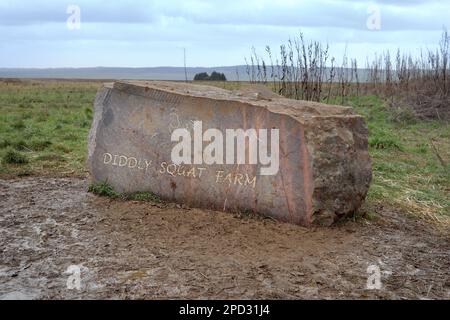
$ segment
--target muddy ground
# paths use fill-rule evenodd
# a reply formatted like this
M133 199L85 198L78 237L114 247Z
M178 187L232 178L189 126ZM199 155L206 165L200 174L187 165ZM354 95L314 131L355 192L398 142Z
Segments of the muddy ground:
M185 208L172 204L156 204L140 202L127 202L98 197L87 193L87 181L71 178L26 178L13 180L0 180L0 299L17 298L35 299L90 298L114 299L207 298L233 299L364 298L391 298L450 299L450 237L444 232L439 232L426 222L412 219L386 209L379 208L379 219L373 220L348 221L332 228L307 229L266 219L238 217L233 214ZM377 290L366 289L369 264L380 267L382 288ZM72 265L80 266L81 290L66 288L69 275L64 272Z

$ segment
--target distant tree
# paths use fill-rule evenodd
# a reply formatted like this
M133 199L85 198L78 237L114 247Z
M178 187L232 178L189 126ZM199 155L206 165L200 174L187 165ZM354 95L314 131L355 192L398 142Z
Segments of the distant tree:
M194 77L194 81L208 81L206 80L213 81L227 81L226 77L223 73L219 73L215 71L213 71L210 77L208 74L208 73L205 72L196 74Z
M209 77L208 73L204 72L203 73L199 73L194 76L194 81L205 81L210 79L210 75Z
M227 81L227 80L224 74L222 73L220 73L213 71L210 77L210 80L213 81Z

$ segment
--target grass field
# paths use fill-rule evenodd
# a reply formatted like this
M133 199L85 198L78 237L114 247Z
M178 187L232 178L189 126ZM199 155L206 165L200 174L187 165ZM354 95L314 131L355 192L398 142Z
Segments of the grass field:
M86 176L85 164L87 149L87 137L93 114L93 102L97 89L101 86L101 82L75 81L49 81L24 81L0 82L0 178L8 178L24 176ZM422 122L414 120L407 114L388 109L383 101L374 96L350 97L348 103L366 118L370 132L369 141L373 164L374 179L369 192L367 203L363 209L369 218L376 214L376 210L381 207L395 207L411 214L448 225L450 220L450 124L437 121ZM223 88L237 88L237 83L211 83Z

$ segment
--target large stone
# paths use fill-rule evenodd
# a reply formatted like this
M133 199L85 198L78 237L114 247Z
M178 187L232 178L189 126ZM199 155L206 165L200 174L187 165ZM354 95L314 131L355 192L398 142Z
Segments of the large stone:
M368 132L362 117L355 114L352 108L282 98L261 87L250 88L240 91L230 91L208 86L179 83L159 82L129 81L103 85L96 98L94 119L89 138L88 165L93 181L107 181L119 192L149 191L165 199L197 207L228 211L248 211L255 212L284 221L308 226L314 223L328 224L360 207L365 198L371 179L371 163L368 151ZM261 163L253 164L247 158L245 164L207 164L203 163L185 164L173 161L172 150L177 143L170 140L173 132L180 128L185 128L195 136L193 125L197 124L202 121L202 133L208 129L218 129L223 133L225 145L226 129L256 129L258 150L262 150L260 129L268 129L268 149L275 145L273 129L279 129L279 170L272 175L262 174L265 166ZM208 146L210 142L204 141L200 147L193 147L192 159ZM246 144L246 150L252 149L252 145Z

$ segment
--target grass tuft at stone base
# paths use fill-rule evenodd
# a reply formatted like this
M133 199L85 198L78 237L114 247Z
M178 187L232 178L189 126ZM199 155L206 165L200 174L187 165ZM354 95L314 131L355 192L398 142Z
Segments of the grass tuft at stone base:
M88 191L99 196L108 197L116 199L119 199L127 201L137 201L157 203L162 203L162 200L156 195L150 192L123 193L119 193L115 191L113 187L106 181L99 182L93 183L89 186Z

